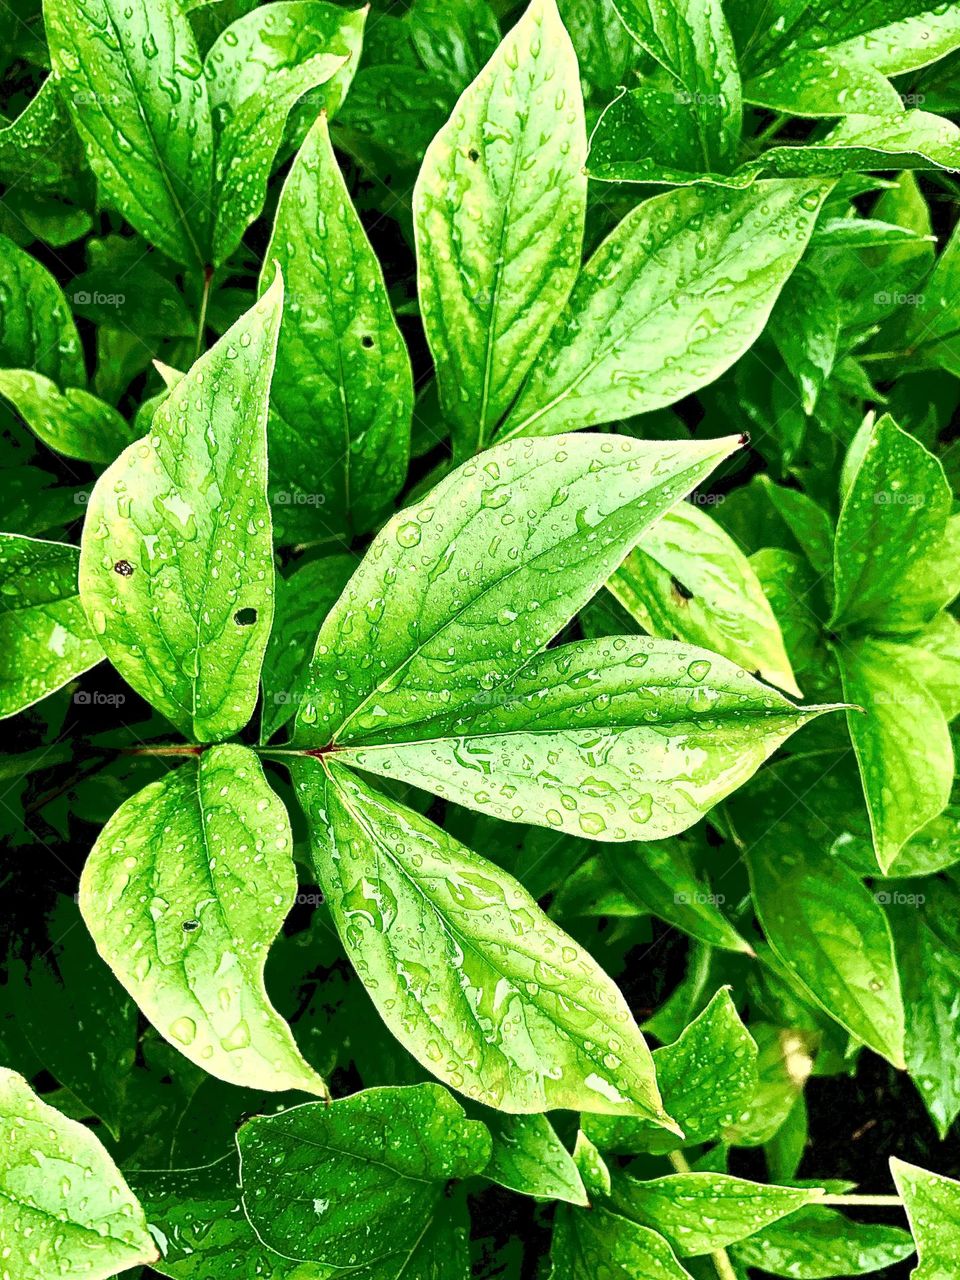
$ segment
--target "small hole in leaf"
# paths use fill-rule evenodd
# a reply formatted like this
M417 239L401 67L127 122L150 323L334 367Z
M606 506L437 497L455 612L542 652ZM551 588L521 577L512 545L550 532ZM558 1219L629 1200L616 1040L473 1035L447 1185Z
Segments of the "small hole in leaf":
M374 345L374 340L371 335L366 334L362 336L361 341L362 346L366 349L371 349Z
M684 602L693 598L694 593L674 576L671 576L671 586L674 592L679 599Z
M258 615L257 609L250 607L246 607L236 611L234 615L234 620L238 626L250 626L256 623Z
M468 157L470 161L475 163L479 161L480 157L479 152L475 148L471 148L468 152Z
M195 919L190 919L182 922L182 928L185 933L193 932L200 928L200 922Z
M134 567L126 559L120 559L113 565L114 572L123 577L130 577L134 572Z

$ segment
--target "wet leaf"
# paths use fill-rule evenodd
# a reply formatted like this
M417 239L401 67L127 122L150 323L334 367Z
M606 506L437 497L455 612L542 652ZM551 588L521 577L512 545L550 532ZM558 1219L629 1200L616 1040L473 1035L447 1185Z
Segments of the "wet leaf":
M378 1010L397 1037L427 1070L478 1101L515 1114L562 1108L646 1116L668 1126L654 1081L650 1054L621 994L588 954L545 915L517 881L408 808L380 794L339 765L304 759L293 766L298 795L309 817L315 865L341 939Z
M106 1280L121 1269L151 1262L158 1255L141 1208L110 1157L92 1133L42 1101L18 1074L0 1067L0 1193L0 1242L5 1267L20 1280L48 1280L52 1274L82 1274L93 1280Z
M577 437L546 441L516 440L497 447L454 471L432 489L427 499L394 516L377 536L318 637L309 690L298 717L295 742L306 747L360 743L393 728L492 705L496 690L547 644L608 577L643 531L737 447L738 440L664 446L610 437Z
M242 1127L237 1136L244 1211L259 1238L286 1258L319 1261L338 1268L377 1264L377 1273L400 1275L433 1218L444 1216L443 1184L481 1172L490 1156L490 1137L483 1123L467 1119L462 1108L442 1086L427 1084L406 1088L371 1089L330 1103L310 1103L275 1115L255 1118Z
M80 340L65 297L56 281L46 268L4 236L0 236L0 271L3 283L0 289L0 366L6 369L24 369L33 370L63 386L79 386L87 383Z
M337 748L337 760L364 770L404 780L504 820L523 821L605 841L655 840L684 831L751 775L778 746L827 707L797 707L732 664L706 650L637 636L562 645L534 658L484 706L462 709L458 715L434 714L410 725L366 733L367 740Z
M855 465L839 518L835 546L835 598L833 628L866 627L875 632L915 632L955 596L960 588L960 559L954 522L948 522L953 501L940 461L885 415L874 426L865 428L856 442Z
M55 81L70 111L103 195L150 242L179 263L198 268L209 262L213 207L213 131L206 80L190 23L176 0L81 0L44 0L44 18Z
M80 569L81 597L92 629L119 672L186 735L200 741L225 739L248 722L256 702L261 665L272 622L274 575L270 516L266 491L266 413L282 300L282 282L279 276L269 292L201 358L156 410L150 434L127 448L98 481L88 505L82 540Z
M303 565L287 578L277 576L274 626L264 657L262 677L261 741L266 742L295 715L306 685L318 622L330 612L356 566L354 558L348 555L324 556Z
M119 413L108 404L81 388L66 388L62 393L54 382L40 374L26 369L0 370L0 394L9 400L34 433L48 446L67 457L101 463L111 462L136 436Z
M230 24L213 45L204 61L211 115L216 128L215 155L212 178L216 204L212 233L212 263L225 262L237 247L246 228L262 212L268 180L291 108L306 95L311 95L311 120L323 110L332 116L341 103L355 72L367 10L347 11L337 5L315 0L280 0L266 9L260 5ZM264 274L272 280L272 258L267 253Z
M918 1264L911 1273L912 1280L952 1280L958 1242L957 1215L960 1202L960 1183L948 1177L930 1172L893 1156L890 1160L890 1169L906 1210L912 1233L917 1246Z
M515 1191L541 1199L554 1199L581 1206L587 1205L587 1195L577 1166L545 1115L510 1115L501 1113L492 1115L487 1120L493 1142L491 1159L483 1171L485 1177Z
M910 1235L900 1227L851 1221L836 1210L824 1207L811 1206L800 1210L733 1247L734 1258L741 1264L758 1268L767 1273L803 1280L824 1280L828 1277L852 1277L891 1267L909 1257L914 1251Z
M733 821L748 864L756 909L763 930L778 959L811 998L859 1039L901 1069L904 1065L904 1011L889 927L878 896L828 850L832 833L827 821L799 804L788 784L773 778L732 807Z
M829 187L813 181L758 182L744 192L680 190L650 199L629 213L590 259L580 276L561 319L540 354L500 435L548 435L588 427L662 407L715 380L753 343L762 330L779 293L804 250Z
M271 1005L262 980L267 951L294 900L297 886L287 812L267 783L257 758L244 747L215 747L181 765L125 802L105 827L85 864L80 889L81 912L101 955L155 1027L173 1046L205 1071L233 1084L269 1090L297 1089L325 1096L326 1086L300 1055L288 1026Z
M322 540L354 530L364 533L378 522L404 480L408 462L413 389L410 361L390 305L382 272L355 212L331 146L325 116L320 116L304 143L284 184L260 284L265 287L279 263L286 286L286 301L272 386L269 424L271 502L279 539L285 542Z
M776 1221L817 1200L822 1193L821 1187L781 1187L752 1182L724 1174L691 1172L675 1174L647 1181L624 1176L615 1182L612 1203L626 1216L661 1233L681 1257L705 1255L749 1237Z
M711 516L694 504L686 502L676 506L642 537L640 544L608 582L608 589L649 634L683 640L717 652L797 697L801 696L783 645L780 628L761 585L742 550Z
M14 534L1 534L0 539L0 653L0 716L11 716L47 696L101 660L104 652L86 622L77 591L78 549L62 543L47 542Z
M848 712L847 719L863 785L877 859L884 873L890 869L904 845L944 811L949 801L955 765L949 727L936 697L924 682L920 655L908 644L883 644L867 637L837 648L845 696L857 710Z
M707 0L669 0L665 3L654 3L650 0L613 0L626 27L640 45L666 71L669 87L662 96L678 108L673 119L667 115L667 132L672 148L681 147L700 160L696 168L705 172L724 168L736 153L740 139L742 109L740 77L732 38L722 7Z
M726 1127L732 1125L757 1087L757 1048L736 1010L727 988L717 992L704 1011L693 1020L674 1043L653 1051L653 1060L665 1107L684 1131L682 1141L639 1120L629 1118L584 1116L584 1132L604 1151L634 1153L642 1151L659 1152L718 1139Z
M530 7L459 101L451 118L428 148L413 197L423 321L436 365L442 406L453 427L456 455L466 458L490 440L568 297L579 267L586 200L586 135L576 57L553 0L532 0Z

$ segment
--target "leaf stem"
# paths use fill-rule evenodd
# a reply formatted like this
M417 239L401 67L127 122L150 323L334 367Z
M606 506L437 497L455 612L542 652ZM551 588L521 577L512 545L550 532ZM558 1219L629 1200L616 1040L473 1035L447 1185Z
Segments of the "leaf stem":
M740 1280L725 1249L721 1248L712 1252L710 1256L719 1280ZM690 1173L690 1166L681 1151L675 1151L666 1154L669 1162L677 1173Z
M873 1195L827 1194L815 1201L815 1205L855 1206L898 1207L903 1205L902 1199L896 1195Z
M198 744L163 744L163 745L126 748L122 750L122 755L163 757L172 756L199 756L207 748Z
M204 277L197 331L194 360L199 359L203 349L203 342L206 326L206 321L208 305L214 271L213 266L208 265L204 266Z
M747 158L751 159L757 156L763 149L765 144L778 134L791 117L785 113L778 113L772 121L758 134L750 141L747 150Z

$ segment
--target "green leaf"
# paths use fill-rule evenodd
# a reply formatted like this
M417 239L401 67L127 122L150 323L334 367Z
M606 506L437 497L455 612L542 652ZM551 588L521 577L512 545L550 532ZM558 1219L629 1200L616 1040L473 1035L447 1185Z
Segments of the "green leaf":
M733 173L726 172L727 165L704 172L702 140L693 125L696 100L689 92L658 88L646 78L638 88L621 88L619 94L603 110L591 134L587 168L589 175L602 181L646 183L653 185L687 186L695 184L740 189L748 186L754 181L754 172L749 168Z
M705 837L707 828L699 825L686 834L666 841L652 841L636 846L636 857L627 859L616 849L607 847L600 853L612 876L634 903L710 946L751 956L755 954L751 945L736 929L721 909L727 900L724 894L713 889L704 867L704 859L714 854Z
M405 16L410 29L410 38L424 68L429 72L445 78L454 87L465 84L477 76L500 42L500 33L495 14L485 0L416 0Z
M119 1270L150 1262L158 1255L141 1208L110 1157L90 1131L37 1098L23 1077L0 1067L0 1129L3 1135L0 1158L0 1241L5 1269L18 1280L48 1280L52 1274L82 1274L92 1280L106 1280Z
M612 0L558 0L560 15L573 43L577 55L581 77L600 93L607 95L623 83L636 51L634 42L624 26Z
M751 1034L757 1045L757 1087L733 1125L727 1125L724 1131L726 1141L737 1146L756 1146L768 1144L781 1134L790 1117L804 1104L803 1090L813 1068L813 1053L817 1046L816 1035L753 1020L751 1024ZM796 1009L796 993L790 990L791 1009ZM764 960L770 964L769 953L764 953ZM764 976L769 979L769 970Z
M842 315L840 301L836 293L812 268L801 265L786 285L771 316L770 333L787 366L799 383L805 414L813 414L819 394L830 376L838 354Z
M211 111L217 130L213 178L217 209L213 227L213 262L220 265L235 251L246 228L262 212L268 180L291 108L307 93L317 98L317 106L311 105L311 119L323 110L332 116L341 103L355 71L367 10L348 11L320 0L280 0L266 8L260 5L234 22L217 39L204 61ZM272 275L270 254L266 257L266 275Z
M848 712L847 719L863 785L877 859L884 873L890 868L905 843L944 810L949 802L954 769L954 755L948 726L934 693L924 684L922 670L917 671L917 655L909 644L884 644L867 637L836 648L846 698L858 709Z
M390 305L383 274L354 209L331 146L325 117L318 117L284 183L260 284L264 288L277 262L283 274L287 296L272 387L269 425L272 506L279 536L287 542L370 530L390 505L406 476L413 397L410 361Z
M428 1222L444 1213L444 1183L481 1173L490 1156L490 1135L482 1123L467 1119L461 1106L439 1085L426 1084L405 1088L372 1089L328 1103L309 1103L278 1114L254 1118L241 1128L236 1138L240 1153L244 1211L260 1240L287 1258L319 1261L340 1269L390 1261L390 1274L400 1276Z
M671 1247L661 1235L601 1206L586 1210L561 1208L556 1217L550 1256L552 1267L549 1280L595 1280L601 1276L606 1280L690 1280L690 1275L677 1259Z
M654 1051L653 1059L664 1105L683 1130L682 1142L642 1121L630 1118L583 1116L584 1131L602 1150L631 1153L642 1151L659 1152L718 1139L726 1127L732 1125L757 1087L757 1048L736 1010L727 988L719 990L707 1006L674 1043Z
M152 1263L153 1270L176 1280L228 1280L246 1271L259 1280L326 1280L326 1272L305 1273L301 1263L281 1257L265 1247L257 1238L242 1208L236 1157L220 1159L216 1164L183 1170L131 1171L130 1182L140 1199L162 1248L161 1258Z
M513 1115L495 1113L487 1118L493 1142L491 1158L483 1172L485 1177L509 1189L542 1199L555 1199L575 1205L586 1206L588 1201L582 1178L573 1159L544 1115Z
M429 146L413 193L421 312L435 363L443 411L453 427L456 456L467 457L484 446L507 410L566 301L579 269L586 198L586 134L576 57L553 0L535 0L458 103L451 118Z
M755 1267L766 1273L802 1280L824 1280L828 1277L852 1277L891 1267L908 1257L915 1251L909 1233L896 1226L851 1221L835 1210L826 1207L810 1206L794 1213L735 1246L733 1252L736 1261L744 1266Z
M613 0L626 27L641 46L667 73L667 90L663 95L666 102L672 102L682 123L678 129L667 115L667 133L684 140L687 149L699 153L698 169L706 172L725 169L739 147L742 115L740 78L733 41L722 7L707 0L667 0L667 4L646 0ZM674 146L678 139L671 135Z
M954 556L944 572L944 542L953 499L940 461L885 415L865 431L838 522L835 546L835 601L832 625L836 630L857 625L875 631L916 631L956 595L960 586L960 559Z
M778 959L811 999L862 1041L898 1067L904 1068L904 1012L888 923L877 898L846 865L829 851L834 834L826 819L798 802L793 788L774 775L731 806L734 825L747 859L756 911L768 942Z
M309 817L316 870L343 944L386 1024L420 1063L442 1080L488 1106L518 1114L561 1108L645 1115L669 1127L655 1084L650 1054L621 994L592 958L545 915L518 882L413 811L380 794L339 765L301 759L293 767L298 795Z
M47 269L5 236L0 235L0 265L4 286L0 299L0 367L11 369L33 369L63 386L77 386L87 383L80 339L66 300L57 282Z
M955 8L931 5L928 0L923 12L916 12L853 37L845 42L841 49L842 56L869 63L887 76L898 75L921 68L945 56L960 45L960 13ZM918 6L908 3L903 8L914 11ZM895 14L898 10L895 5L890 11Z
M529 822L601 840L661 839L686 829L750 776L770 754L803 725L830 708L798 708L732 664L706 650L638 637L584 641L556 648L530 660L511 682L499 686L489 705L448 717L440 715L375 735L387 739L335 748L338 760L364 770L404 780L504 820Z
M260 740L265 743L295 714L306 687L318 620L327 616L357 564L350 554L323 557L303 565L287 578L277 575L274 626L265 652L262 673L263 695Z
M881 896L887 902L906 1014L905 1054L908 1068L941 1139L945 1139L960 1110L960 1059L955 1011L960 995L960 959L957 954L957 937L941 926L941 913L958 909L954 893L936 894L936 884L920 886L912 884L901 890L894 885ZM929 909L925 903L928 897L932 899Z
M6 199L15 191L42 192L75 184L84 166L83 149L70 121L69 112L53 76L48 76L28 104L16 118L0 126L0 175L7 186Z
M753 955L752 948L727 919L721 909L725 896L713 890L709 881L693 859L702 851L684 838L646 842L631 848L607 847L601 857L611 877L636 904L694 937L713 946ZM702 828L697 828L690 834L695 842Z
M746 80L743 91L745 102L771 110L812 117L833 117L848 114L893 114L903 106L891 82L868 63L858 63L847 58L837 49L817 49L799 49L779 65L766 72Z
M91 497L83 530L80 567L81 598L92 626L111 661L129 683L168 717L185 735L204 742L229 737L249 721L257 698L260 668L272 621L274 573L270 516L266 491L266 415L283 295L279 274L272 288L198 362L156 410L151 434L128 448L100 478Z
M98 463L110 462L134 439L134 433L120 414L104 401L80 388L66 388L62 393L54 382L40 374L26 369L0 370L0 393L10 401L27 424L46 445L68 457Z
M288 1026L271 1005L262 980L266 954L295 898L296 886L290 827L284 806L268 786L257 758L244 747L229 745L207 749L126 801L106 825L84 867L80 888L80 909L100 953L138 1005L166 1039L203 1070L231 1083L267 1090L298 1089L325 1096L326 1086L300 1055Z
M745 1238L819 1198L823 1193L821 1187L784 1187L760 1184L724 1174L688 1171L643 1182L625 1175L614 1183L613 1200L619 1212L661 1233L681 1257L708 1254Z
M804 250L829 187L815 182L758 182L744 192L680 189L646 201L628 214L595 253L582 272L561 319L540 354L504 426L503 436L557 434L660 408L715 380L752 344L762 330L779 293Z
M892 74L899 68L890 55L890 39L913 40L918 51L942 38L941 24L906 23L897 31L903 20L919 16L931 10L930 0L875 0L857 7L840 0L816 0L808 4L792 0L779 0L774 6L744 6L746 13L738 22L744 72L749 78L743 94L748 101L803 115L844 115L887 100L892 111L898 108L898 97L883 72ZM900 43L901 70L924 65L927 56L904 56L904 43Z
M213 132L206 80L190 23L177 0L83 0L79 6L71 0L44 0L44 18L54 77L69 107L104 199L119 210L137 231L176 262L196 268L208 264L213 208Z
M472 713L492 702L491 694L545 646L599 588L646 528L699 482L738 445L737 439L668 445L594 436L546 441L517 440L497 447L454 471L431 490L426 500L397 514L375 538L362 563L320 631L307 699L299 714L295 742L306 747L359 743L439 714Z
M752 164L753 169L785 177L818 174L824 175L876 169L955 169L960 161L960 129L948 119L919 110L904 112L895 109L881 114L849 114L820 141L771 148Z
M896 336L905 353L907 366L916 369L945 367L956 376L960 367L960 358L957 354L957 340L960 335L960 308L957 301L957 290L960 279L960 229L955 229L929 277L923 282L923 291Z
M76 547L5 533L0 535L0 653L0 717L11 716L50 694L103 659L103 651L87 625L77 592L79 553Z
M890 1168L899 1193L903 1200L918 1253L918 1264L911 1274L912 1280L954 1280L956 1256L960 1247L960 1230L957 1225L960 1214L960 1182L925 1170L894 1157L890 1159Z
M784 648L780 628L751 564L732 538L702 509L686 501L678 504L644 535L640 544L607 583L608 589L649 634L686 641L710 649L796 696L801 696Z

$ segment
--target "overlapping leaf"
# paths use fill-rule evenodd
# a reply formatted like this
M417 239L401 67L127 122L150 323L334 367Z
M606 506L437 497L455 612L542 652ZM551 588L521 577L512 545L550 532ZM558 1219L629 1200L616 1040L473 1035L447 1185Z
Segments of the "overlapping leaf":
M186 735L201 741L226 738L248 722L256 702L261 664L272 622L274 574L270 516L266 490L266 415L284 291L279 275L268 293L198 362L156 410L150 434L127 448L99 480L90 499L83 534L80 565L81 599L93 630L118 671Z
M380 794L341 766L306 759L293 766L298 795L310 821L315 866L344 946L379 1011L398 1039L425 1067L447 1083L486 1104L508 1112L527 1113L562 1107L643 1116L672 1127L661 1106L649 1052L621 994L592 958L545 915L518 882L418 814Z
M150 1262L158 1255L141 1208L111 1158L91 1132L40 1100L21 1076L0 1068L0 1193L0 1243L5 1267L20 1280L47 1280L51 1274L81 1273L93 1280L106 1280L119 1270Z
M284 277L287 298L272 384L269 425L272 507L279 537L285 542L323 540L350 530L367 531L391 502L406 475L413 396L410 361L391 308L381 270L352 205L331 146L325 117L321 115L302 146L283 187L260 285L266 287L278 263Z
M579 268L586 198L586 136L576 57L553 0L535 0L458 103L452 117L427 150L414 195L420 294L424 323L436 365L442 403L460 456L468 457L490 440L566 300Z
M257 758L245 748L231 745L211 748L126 801L104 828L84 868L79 891L82 914L103 958L163 1036L205 1071L232 1083L267 1090L297 1089L325 1096L325 1084L300 1055L289 1029L268 1000L263 979L266 954L295 898L296 886L289 821L283 805L269 788Z

